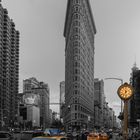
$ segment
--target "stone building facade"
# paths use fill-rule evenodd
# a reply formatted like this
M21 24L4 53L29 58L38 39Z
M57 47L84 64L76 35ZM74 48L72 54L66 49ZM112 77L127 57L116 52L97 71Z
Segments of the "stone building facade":
M65 108L65 113L64 124L67 130L70 126L70 128L75 129L87 128L88 127L90 128L94 127L94 37L96 33L96 30L93 18L89 0L68 0L67 5L67 9L65 22L64 35L66 43L65 50L65 101L66 99Z

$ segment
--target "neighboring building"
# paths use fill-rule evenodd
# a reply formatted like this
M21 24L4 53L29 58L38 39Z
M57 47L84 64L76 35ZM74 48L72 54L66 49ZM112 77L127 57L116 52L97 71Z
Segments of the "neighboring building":
M115 113L113 109L111 108L109 108L109 119L108 128L112 128L112 129L116 128L116 122L114 121L116 121L115 117Z
M30 105L27 105L27 122L31 122L30 121L32 122L32 127L40 127L40 111L39 107Z
M139 122L137 121L140 121L140 70L136 67L136 63L135 63L132 69L132 71L130 81L131 84L134 89L134 94L132 98L130 99L129 108L129 126L132 127L137 127L139 126Z
M27 118L27 106L23 105L25 104L20 104L19 107L19 120L18 118L19 126L22 130L23 129L26 127L25 122L26 124ZM30 124L30 127L32 127L32 124Z
M103 80L100 80L96 78L95 80L94 78L94 125L96 128L100 128L102 126L103 122L103 112L102 114L103 109L101 108L103 108L103 104L104 90L104 84Z
M60 118L63 118L64 117L64 113L65 101L65 81L61 81L63 82L60 82Z
M19 70L19 30L18 32L15 28L15 24L12 19L8 16L8 12L7 9L3 8L1 2L0 5L0 126L2 126L1 124L4 120L4 126L7 127L11 125L9 124L15 122L18 111L18 103L17 98L18 90Z
M100 128L105 127L109 129L113 128L117 128L118 127L117 125L115 113L113 109L109 107L108 103L107 103L104 91L104 81L101 79L100 81L97 77L95 80L94 78L94 92L95 90L94 95L94 124L95 128L99 129Z
M33 91L34 93L40 96L39 104L40 110L40 124L42 128L47 128L51 125L50 114L50 90L48 84L43 83L45 82L40 82L40 86L38 88L34 88Z
M25 104L20 104L19 109L19 125L20 123L19 127L23 129L32 129L34 127L40 127L40 108L38 106L30 104L31 105L27 104L29 105Z
M23 80L23 93L32 92L32 89L39 87L39 81L37 81L37 79L33 77L28 79Z
M48 84L43 83L45 82L40 82L33 77L28 79L27 79L23 81L24 84L23 85L24 97L23 95L24 104L29 105L31 105L38 106L40 110L40 125L42 128L46 128L50 126L50 121L51 123L50 116L50 110L49 112L50 105L49 107L50 101L50 92Z
M65 113L64 124L66 127L66 129L72 128L73 129L83 129L81 128L86 127L93 128L94 126L94 35L96 34L96 30L93 18L89 0L68 0L67 5L67 9L65 22L64 35L66 43L65 50Z

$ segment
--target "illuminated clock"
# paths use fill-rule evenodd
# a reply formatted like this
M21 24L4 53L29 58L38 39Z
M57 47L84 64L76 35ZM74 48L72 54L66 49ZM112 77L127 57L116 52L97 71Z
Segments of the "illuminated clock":
M126 83L125 83L118 88L118 92L117 92L119 97L123 100L127 100L131 98L133 94L133 88L130 84Z

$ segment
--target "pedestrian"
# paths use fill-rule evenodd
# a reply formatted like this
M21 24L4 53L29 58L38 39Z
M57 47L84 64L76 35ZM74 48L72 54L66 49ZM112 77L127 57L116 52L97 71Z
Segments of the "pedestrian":
M80 140L87 140L87 135L85 131L83 134L82 132L82 139Z

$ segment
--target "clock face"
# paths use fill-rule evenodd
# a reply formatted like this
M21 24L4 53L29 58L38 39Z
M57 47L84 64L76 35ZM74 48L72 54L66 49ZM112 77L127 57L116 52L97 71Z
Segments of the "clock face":
M122 85L121 85L118 90L118 94L119 96L122 100L126 100L130 99L133 94L133 90L132 86L126 83Z

